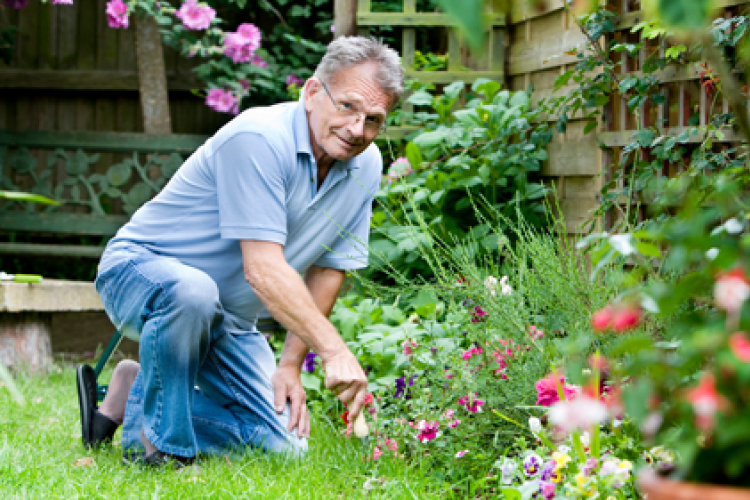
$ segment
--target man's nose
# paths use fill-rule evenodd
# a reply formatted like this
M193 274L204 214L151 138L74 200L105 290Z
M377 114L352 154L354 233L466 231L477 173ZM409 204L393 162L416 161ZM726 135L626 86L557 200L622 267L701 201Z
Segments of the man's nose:
M363 117L359 116L354 120L350 121L349 126L348 124L347 130L355 137L364 137L364 123L365 121Z

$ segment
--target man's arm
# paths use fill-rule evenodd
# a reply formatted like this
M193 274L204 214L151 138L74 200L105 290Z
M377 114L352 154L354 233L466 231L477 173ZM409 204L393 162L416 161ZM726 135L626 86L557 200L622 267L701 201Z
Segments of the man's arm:
M297 336L292 331L288 331L277 369L272 379L275 398L275 408L278 413L283 411L287 398L291 401L291 413L288 430L298 428L298 436L309 435L309 418L306 405L306 395L300 380L300 374L301 366L309 350L306 344ZM334 305L344 278L344 272L336 269L315 266L311 266L305 273L304 282L316 306L325 317L329 316Z
M348 404L351 417L356 418L362 407L366 393L367 379L358 362L336 330L317 306L313 296L297 273L284 259L282 245L270 242L242 240L241 244L245 277L272 316L321 357L326 375L325 380L326 388L334 392L341 401ZM289 348L289 362L301 363L299 346L293 339L289 339L292 344Z

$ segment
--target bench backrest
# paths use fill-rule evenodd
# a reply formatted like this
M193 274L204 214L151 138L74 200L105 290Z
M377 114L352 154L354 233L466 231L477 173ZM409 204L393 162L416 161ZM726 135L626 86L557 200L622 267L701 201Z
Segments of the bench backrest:
M104 242L122 226L133 212L157 193L187 157L208 138L202 135L156 135L137 133L93 132L0 131L0 190L27 191L53 198L63 203L59 206L40 205L0 199L0 232L23 232L59 235L102 236ZM98 257L103 246L14 243L0 242L0 253L15 253Z

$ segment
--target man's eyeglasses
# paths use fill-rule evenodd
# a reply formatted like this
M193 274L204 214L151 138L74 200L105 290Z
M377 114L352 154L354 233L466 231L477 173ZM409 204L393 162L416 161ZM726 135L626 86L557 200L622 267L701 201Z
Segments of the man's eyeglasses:
M348 102L340 105L335 101L324 82L320 81L321 84L332 103L340 115L346 118L354 123L358 123L360 120L364 120L364 127L367 132L373 134L387 131L387 123L385 119L382 120L376 116L367 116L365 112L356 111Z

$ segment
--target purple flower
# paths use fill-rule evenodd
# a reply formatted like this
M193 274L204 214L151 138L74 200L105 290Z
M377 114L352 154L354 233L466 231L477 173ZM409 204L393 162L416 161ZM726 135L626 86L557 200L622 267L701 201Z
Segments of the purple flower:
M393 398L397 398L405 393L406 399L411 399L410 392L411 391L405 390L407 386L405 381L405 377L401 377L395 380L396 387L396 391ZM409 380L408 386L410 387L414 385L413 384L415 376L411 376Z
M205 3L198 3L197 0L186 0L175 14L176 17L180 19L185 27L190 30L203 30L209 27L216 14L215 10Z
M260 57L255 55L255 51L259 48L262 36L260 31L253 23L243 23L238 27L237 32L227 34L224 41L224 54L231 58L235 63L248 62L263 67L268 66Z
M233 95L231 91L223 89L212 88L209 93L206 99L206 105L218 112L237 114L239 111L239 99Z
M51 4L52 3L54 5L71 5L73 4L73 0L52 0Z
M290 86L295 85L293 86L301 87L304 82L303 80L298 77L295 73L292 73L287 76L286 81L286 86Z
M543 482L550 481L552 477L555 470L555 465L556 465L554 460L549 460L544 466L542 470L540 478Z
M315 359L317 356L314 352L309 352L306 356L303 365L303 369L309 373L313 373L315 368Z
M109 27L114 28L129 28L128 6L121 0L110 0L107 5L106 10L107 19Z
M536 476L539 472L542 465L541 458L537 455L532 453L525 458L523 462L523 467L524 471L527 476Z
M4 3L7 7L17 9L23 9L28 4L30 0L4 0Z

